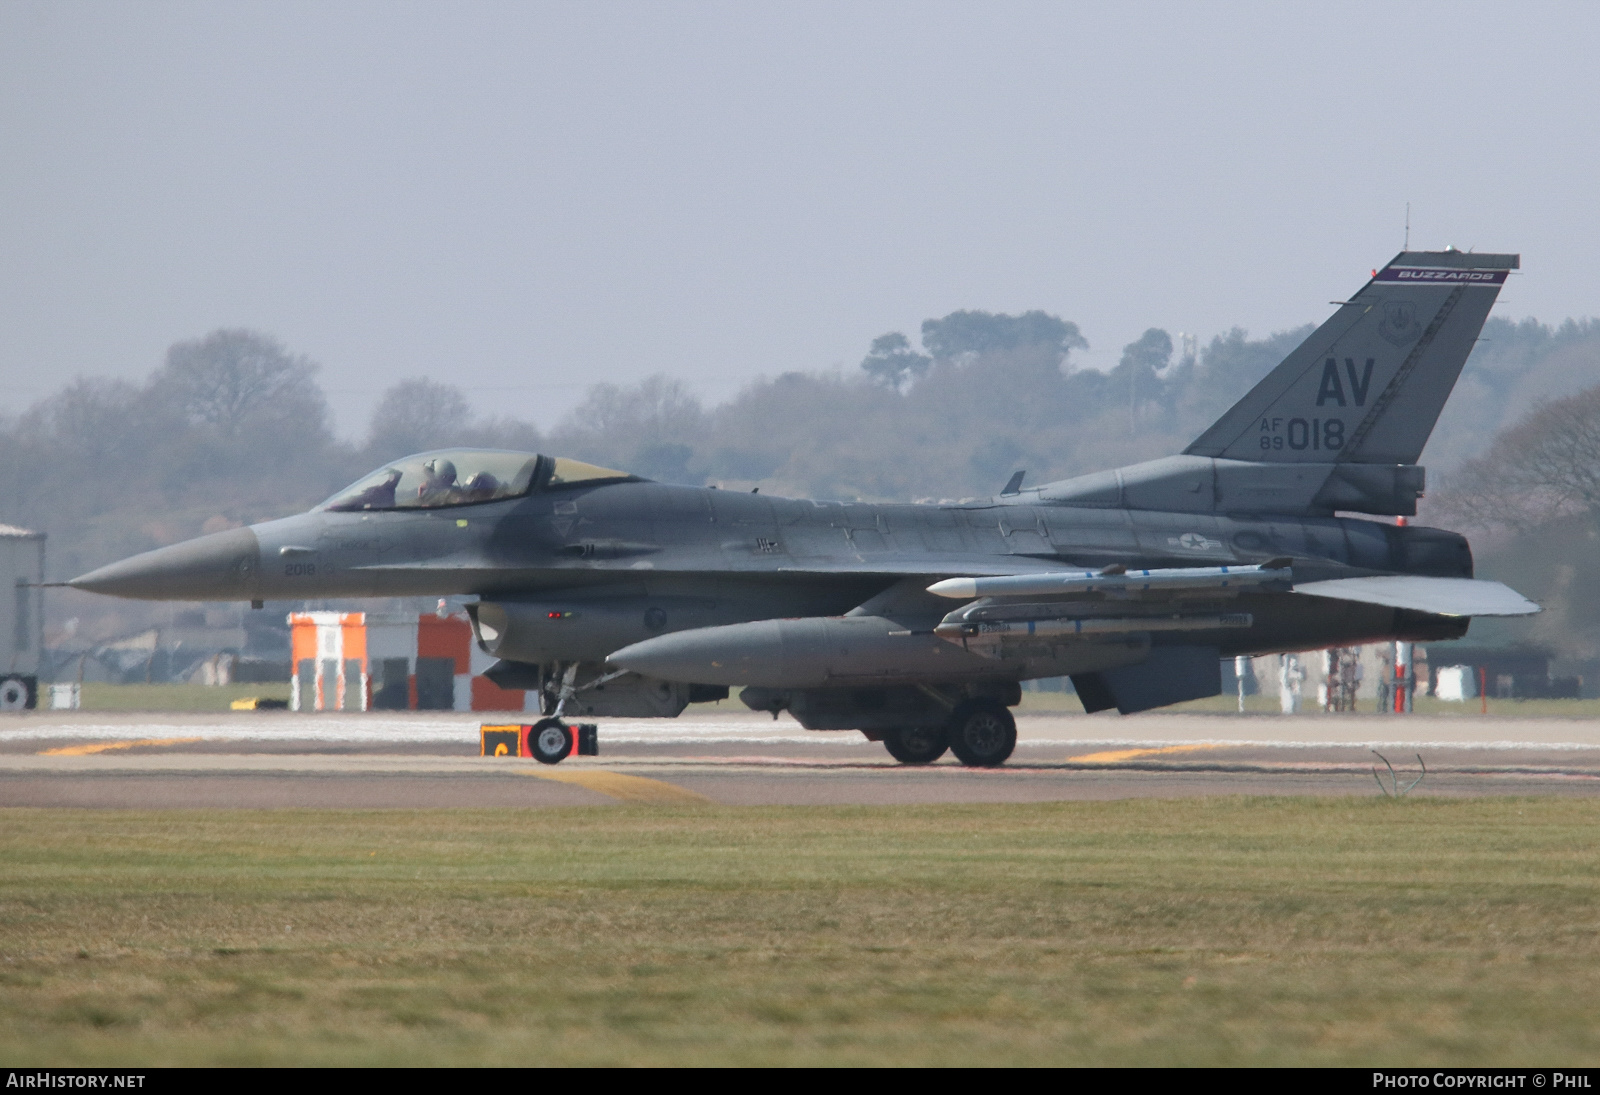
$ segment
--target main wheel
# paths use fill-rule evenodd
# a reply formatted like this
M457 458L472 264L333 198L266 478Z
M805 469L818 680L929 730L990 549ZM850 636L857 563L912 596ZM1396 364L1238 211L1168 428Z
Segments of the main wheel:
M9 677L0 682L0 710L11 711L21 711L27 708L28 692L26 682L16 677Z
M970 701L957 707L952 717L948 744L963 765L983 767L999 766L1009 758L1016 744L1016 725L1010 713L1002 704L991 701Z
M929 764L940 758L948 747L948 736L942 728L897 728L886 731L883 740L884 745L893 758L905 764Z
M546 718L533 725L528 732L529 747L535 759L544 764L557 764L572 753L574 729L555 718Z

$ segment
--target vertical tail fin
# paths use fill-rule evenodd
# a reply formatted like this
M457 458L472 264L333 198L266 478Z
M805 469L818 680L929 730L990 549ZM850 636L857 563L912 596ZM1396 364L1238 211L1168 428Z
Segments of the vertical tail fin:
M1519 268L1518 255L1451 251L1400 253L1184 452L1190 455L1258 462L1312 463L1415 464L1509 272Z

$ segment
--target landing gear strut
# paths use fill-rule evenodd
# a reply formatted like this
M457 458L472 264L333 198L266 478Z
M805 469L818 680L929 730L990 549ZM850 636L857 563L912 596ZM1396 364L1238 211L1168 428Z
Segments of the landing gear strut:
M883 742L889 753L898 761L905 764L929 764L941 757L948 747L948 737L943 728L896 728L885 732Z
M1013 752L1016 742L1016 726L1012 716L1005 706L993 700L971 700L957 706L950 717L949 748L965 766L992 767L1004 763Z

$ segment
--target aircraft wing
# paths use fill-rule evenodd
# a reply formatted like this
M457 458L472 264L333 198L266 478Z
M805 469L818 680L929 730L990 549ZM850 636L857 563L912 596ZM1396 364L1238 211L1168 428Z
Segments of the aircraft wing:
M1296 584L1293 592L1319 597L1352 601L1456 617L1485 616L1518 616L1538 613L1542 608L1504 584L1492 580L1414 576L1374 576L1336 579Z
M1455 617L1531 615L1542 609L1506 585L1490 580L1401 575L1357 577L1293 583L1287 558L1260 565L1100 572L1052 572L951 578L930 585L928 591L942 597L965 600L982 597L993 601L1084 593L1103 593L1124 597L1195 596L1230 596L1249 591L1286 591L1323 598L1351 601Z

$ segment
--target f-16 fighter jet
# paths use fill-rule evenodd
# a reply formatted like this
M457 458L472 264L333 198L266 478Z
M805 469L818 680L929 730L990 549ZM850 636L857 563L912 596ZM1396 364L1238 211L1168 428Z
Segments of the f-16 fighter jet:
M1532 614L1539 608L1502 584L1474 579L1469 543L1458 533L1351 515L1413 516L1425 479L1417 460L1517 255L1401 252L1182 454L1026 489L1018 473L996 498L957 504L876 504L802 500L661 483L556 456L470 449L426 453L385 466L308 512L148 552L77 577L72 587L129 598L200 600L466 595L478 645L498 659L487 675L503 687L536 690L557 750L572 716L676 716L691 702L739 694L750 708L793 717L810 730L859 730L906 764L931 763L948 749L967 766L999 765L1013 752L1020 681L1069 675L1086 710L1132 713L1220 693L1220 659L1391 640L1442 640L1464 636L1472 616Z

